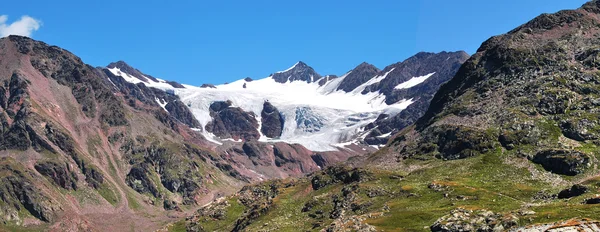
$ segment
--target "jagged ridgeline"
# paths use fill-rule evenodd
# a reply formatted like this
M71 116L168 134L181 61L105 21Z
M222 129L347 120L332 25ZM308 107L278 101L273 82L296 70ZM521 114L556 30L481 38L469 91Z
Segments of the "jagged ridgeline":
M302 179L268 183L247 187L237 195L225 199L199 211L185 222L189 230L250 231L274 230L283 231L372 231L421 230L444 231L598 231L600 216L600 173L598 167L600 136L600 1L592 1L577 9L542 15L503 35L493 37L483 43L474 55L462 65L457 74L437 92L423 117L393 137L386 147L369 156L352 158L349 163L360 168L329 168Z
M210 151L202 149L204 139L188 127L196 127L198 123L178 97L160 90L130 83L102 68L93 68L65 50L23 37L12 36L0 39L0 155L0 220L5 228L11 230L15 226L25 226L30 229L75 230L111 230L120 231L124 228L158 228L172 220L165 216L165 211L183 211L211 200L216 190L226 194L243 181L235 179L239 174Z

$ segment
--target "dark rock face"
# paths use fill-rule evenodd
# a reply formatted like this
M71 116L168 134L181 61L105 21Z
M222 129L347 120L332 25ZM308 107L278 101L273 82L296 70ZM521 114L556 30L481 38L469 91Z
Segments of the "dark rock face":
M314 69L303 62L299 61L294 67L289 70L282 72L275 73L271 75L276 82L283 83L295 81L302 81L310 83L314 82L322 78Z
M66 133L61 131L51 124L47 124L45 128L46 132L46 137L64 152L72 158L85 176L86 178L86 182L92 187L98 189L104 181L104 175L99 171L97 167L89 163L89 161L76 152L75 148L75 144L72 138Z
M322 86L324 85L330 81L335 79L339 77L336 75L328 75L319 80L318 84L320 85L318 86Z
M425 53L420 53L402 62L391 65L379 72L378 77L387 74L386 78L380 82L367 87L364 92L371 92L379 90L386 95L386 103L391 104L403 99L412 99L413 103L398 114L392 117L386 117L378 118L369 128L377 128L365 137L365 142L370 145L375 145L386 144L390 137L380 137L380 135L387 134L394 134L406 127L416 122L426 111L434 95L442 85L453 77L457 72L460 67L470 56L464 52L461 51L457 52ZM436 73L422 83L413 87L406 89L395 90L394 87L414 77L426 75L432 73Z
M281 136L283 129L284 124L284 120L283 116L276 107L271 104L270 102L266 101L263 105L263 109L261 113L261 120L262 124L261 131L264 135L270 138L277 138Z
M168 201L172 201L166 191L182 194L183 202L181 203L188 205L195 204L197 196L203 188L203 180L202 173L197 171L199 167L197 163L191 159L194 157L203 157L205 160L208 154L189 145L169 144L164 144L148 141L144 138L140 137L136 141L129 139L122 145L120 150L124 153L126 159L132 167L126 177L126 183L132 188L140 193L147 193L152 194L155 198L162 199L170 209L177 209ZM181 154L176 157L172 154Z
M41 174L45 176L51 180L57 185L67 190L77 190L77 184L78 178L75 172L72 171L67 164L62 164L52 161L46 161L44 162L40 162L35 165L35 169Z
M51 203L47 197L43 195L41 190L34 186L34 178L29 171L24 170L24 167L12 158L2 157L4 158L0 158L0 171L4 174L0 178L0 199L6 206L13 207L16 211L25 210L35 217L43 221L48 222L52 221L55 217L54 211L56 207Z
M360 85L365 83L369 80L377 75L380 71L378 68L371 64L363 62L351 71L343 80L338 87L337 90L342 90L346 92L350 92Z
M403 158L431 155L444 160L453 160L466 158L485 153L493 149L496 143L496 138L476 128L472 128L464 126L454 126L445 125L441 126L431 127L425 132L425 137L417 142L405 147L400 154ZM401 140L405 139L403 136L396 139Z
M271 160L268 154L269 153L268 144L254 141L252 142L245 142L242 147L242 149L245 155L251 160L254 165L261 166L266 166L270 165L271 161Z
M590 164L590 160L589 156L583 153L577 151L565 150L546 150L538 153L533 157L532 161L536 163L541 164L546 170L554 173L568 175L573 176L584 172L584 171Z
M180 121L180 122L189 126L192 128L201 128L200 124L195 117L191 112L187 106L182 102L178 100L167 103L167 105L165 105L165 109L169 112L169 114Z
M586 186L577 184L575 186L574 184L571 188L563 190L558 194L558 198L561 199L565 199L575 197L582 195L588 191L588 189Z
M215 102L210 105L210 114L213 120L206 125L205 129L210 132L221 138L226 138L241 139L245 141L255 141L260 138L260 134L257 129L258 127L258 123L253 113L244 111L237 107L230 107L231 103L229 102Z
M216 86L212 84L203 84L199 87L204 88L216 88Z

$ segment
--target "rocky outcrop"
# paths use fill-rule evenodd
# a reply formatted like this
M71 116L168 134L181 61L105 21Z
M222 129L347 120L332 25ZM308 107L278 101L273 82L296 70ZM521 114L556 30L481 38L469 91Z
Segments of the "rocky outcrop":
M263 105L263 109L261 113L261 132L266 136L270 138L277 138L281 136L283 129L284 124L284 120L283 116L276 107L266 100Z
M77 175L67 164L63 163L59 163L52 161L43 161L35 164L35 169L42 175L46 177L56 184L56 185L61 187L67 190L77 190L77 183L78 179Z
M192 128L201 128L200 124L195 117L184 103L178 100L168 102L165 106L166 111L167 110L169 114L180 122Z
M372 174L365 170L355 168L351 168L343 166L333 166L325 169L321 172L316 173L312 175L311 181L312 189L317 190L329 185L342 182L340 183L348 184L356 182L361 182L366 181L371 179Z
M246 112L237 107L231 107L231 102L215 102L210 105L210 114L213 120L206 125L205 129L210 132L223 139L232 138L236 140L240 139L244 141L255 141L260 138L260 134L257 129L258 127L258 123L255 116L252 112Z
M305 63L300 61L291 68L285 71L275 73L271 74L271 78L273 78L276 82L283 83L295 81L302 81L310 83L318 81L321 77L313 68L309 66Z
M54 221L57 211L61 208L50 202L51 201L39 188L35 187L34 179L35 177L14 159L4 157L0 159L0 171L2 174L0 177L0 200L4 203L0 207L2 210L0 214L4 214L4 219L11 218L10 214L14 215L14 220L21 220L18 215L19 211L24 210L28 212L37 219L47 222Z
M430 227L431 231L438 232L448 232L471 231L506 231L517 226L518 226L519 219L513 215L506 216L501 214L497 214L486 210L476 210L476 211L459 208L458 209L452 210L450 214L440 218Z
M173 200L167 192L180 193L183 199L180 203L188 205L196 203L196 198L202 189L203 185L203 178L200 173L196 171L199 167L195 160L191 157L207 157L206 153L189 145L185 146L174 144L167 146L156 142L152 142L142 137L135 140L129 140L123 144L121 148L132 167L127 175L126 181L128 185L138 192L152 194L155 198L165 202L165 205L170 205ZM173 153L183 154L183 156L172 156Z
M556 232L579 231L600 231L600 222L588 219L572 219L553 223L533 225L524 227L514 228L510 231L529 232L537 232L541 231L548 232Z
M216 88L216 86L212 84L203 84L199 87L202 88L214 88L212 89Z
M336 90L342 90L346 92L350 92L359 86L365 83L372 78L374 78L380 71L378 68L371 64L363 62L348 73L342 81Z
M586 168L590 167L590 157L583 153L577 151L565 150L545 150L537 153L532 159L533 162L540 164L547 170L559 174L569 175L573 176L584 172Z
M574 185L570 188L562 190L558 195L557 194L558 199L566 199L579 196L585 194L587 191L588 193L588 187L587 187L583 185L577 184L575 185Z
M335 79L339 77L336 75L327 75L325 76L319 80L318 84L320 85L318 86L322 86L324 85L330 81Z

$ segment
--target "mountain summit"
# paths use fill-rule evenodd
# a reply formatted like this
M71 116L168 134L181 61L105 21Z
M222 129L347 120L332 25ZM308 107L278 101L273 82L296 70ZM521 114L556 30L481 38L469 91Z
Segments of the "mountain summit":
M279 83L283 83L297 81L302 81L310 83L317 81L321 79L321 75L316 72L313 68L309 66L305 63L300 61L293 66L286 70L277 72L271 75L274 80Z
M359 86L363 84L375 76L381 71L376 67L374 65L363 62L352 70L351 70L340 84L336 90L342 90L346 92L350 92Z

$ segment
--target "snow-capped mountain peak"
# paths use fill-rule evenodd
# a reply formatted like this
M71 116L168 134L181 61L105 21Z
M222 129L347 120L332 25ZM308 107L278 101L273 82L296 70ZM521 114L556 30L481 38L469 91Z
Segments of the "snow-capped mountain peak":
M274 73L270 76L274 80L279 83L283 83L297 81L301 81L311 83L319 80L322 76L316 72L313 68L309 66L305 63L301 61L299 61L291 67L285 70Z
M115 75L123 77L127 81L134 84L141 83L149 87L153 87L164 90L168 89L179 88L185 88L184 86L176 82L172 81L166 81L141 72L141 71L132 67L123 61L118 61L116 62L110 63L107 67L108 70Z

